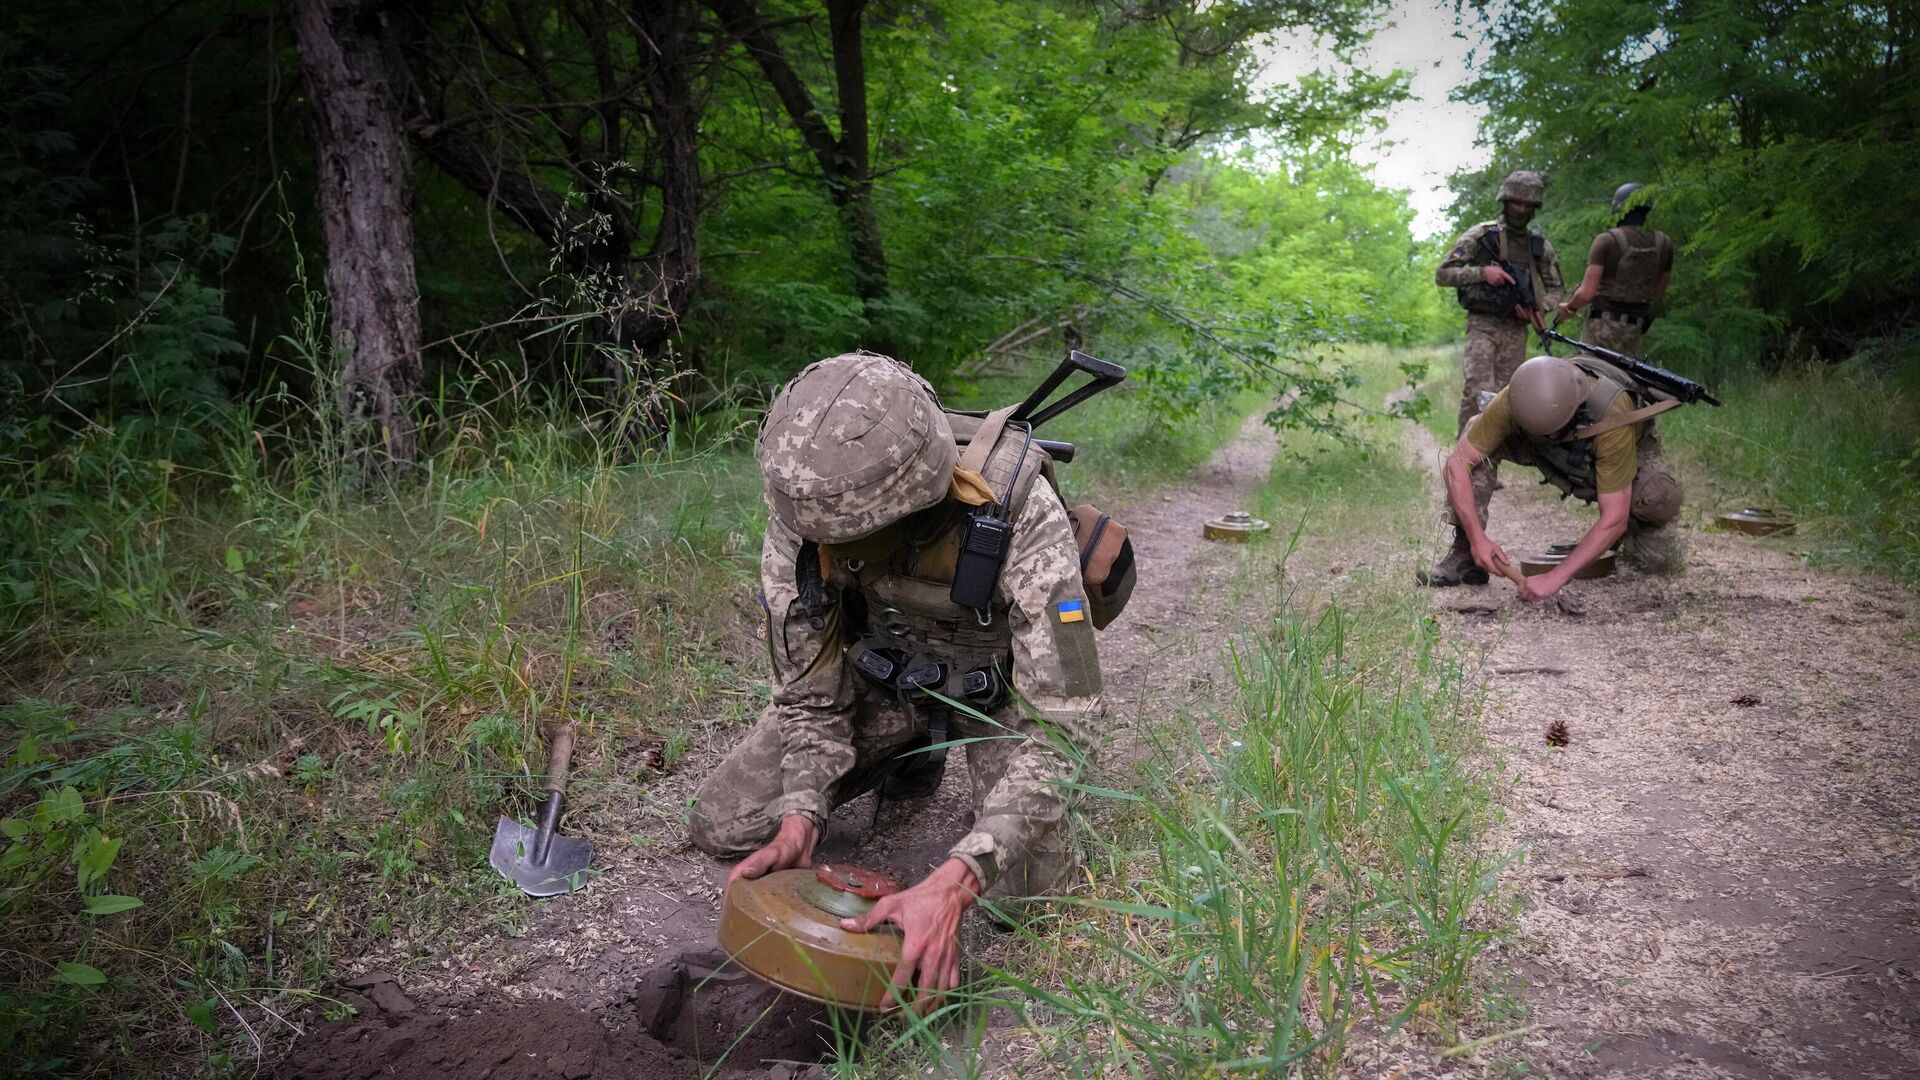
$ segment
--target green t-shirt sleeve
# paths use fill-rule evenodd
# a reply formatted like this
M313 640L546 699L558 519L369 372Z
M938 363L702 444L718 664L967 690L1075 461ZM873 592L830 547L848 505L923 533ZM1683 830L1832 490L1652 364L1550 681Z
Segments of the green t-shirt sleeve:
M1503 388L1480 414L1472 420L1466 432L1467 441L1484 455L1490 456L1515 431L1507 389Z
M1601 494L1629 490L1637 473L1637 444L1643 424L1631 424L1594 436L1593 445L1596 490ZM1611 416L1630 411L1634 406L1629 396L1623 393L1617 397L1607 414Z

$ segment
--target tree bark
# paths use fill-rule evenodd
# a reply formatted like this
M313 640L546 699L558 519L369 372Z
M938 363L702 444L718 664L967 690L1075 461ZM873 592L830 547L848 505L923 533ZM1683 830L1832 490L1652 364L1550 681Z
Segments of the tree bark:
M857 294L869 308L889 292L889 270L872 197L873 186L866 83L864 67L863 18L868 0L828 0L830 32L834 61L840 129L837 147L841 172L829 175L849 238Z
M327 258L325 281L329 299L330 336L340 360L338 403L350 454L365 467L411 463L416 451L416 427L412 410L421 375L419 315L411 217L412 175L408 146L401 121L384 6L379 0L294 0L293 21L300 63L312 98L319 209Z

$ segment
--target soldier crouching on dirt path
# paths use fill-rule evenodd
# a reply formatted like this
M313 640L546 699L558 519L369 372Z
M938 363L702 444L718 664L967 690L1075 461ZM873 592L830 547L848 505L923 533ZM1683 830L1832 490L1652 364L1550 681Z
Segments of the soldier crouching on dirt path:
M1648 200L1626 211L1630 196L1645 185L1630 182L1617 187L1610 207L1615 214L1627 211L1616 226L1598 235L1591 245L1583 280L1573 295L1558 307L1562 320L1592 301L1592 310L1582 325L1579 340L1638 358L1642 357L1642 337L1653 323L1653 308L1670 286L1674 259L1674 247L1668 235L1645 226L1654 204Z
M1483 397L1505 386L1525 357L1529 327L1539 321L1541 309L1557 306L1563 283L1559 264L1550 242L1528 225L1542 204L1544 184L1539 174L1525 170L1512 172L1501 185L1502 218L1475 225L1457 240L1434 275L1438 286L1456 289L1460 305L1467 310L1463 364L1464 381L1458 415L1458 430L1464 432L1469 419L1480 410ZM1456 522L1451 553L1434 567L1417 575L1420 584L1439 586L1486 583L1486 577L1468 558L1467 536ZM1473 481L1483 506L1497 481L1497 470L1491 467L1474 473ZM1527 282L1518 282L1514 273L1526 274ZM1533 307L1521 302L1531 297Z
M962 453L929 384L899 362L859 352L817 362L788 383L767 414L757 445L770 512L761 565L773 696L756 726L699 788L690 816L691 840L710 855L742 858L727 882L809 864L831 808L880 785L883 797L918 798L938 789L947 739L965 740L975 808L971 830L929 876L842 926L858 933L888 921L903 930L903 957L893 983L918 986L922 1008L960 982L959 921L976 899L1005 900L1058 892L1069 884L1073 866L1065 782L1093 750L1089 717L1102 685L1075 541L1061 499L1038 476L1042 454L1015 424ZM949 595L968 514L991 500L1009 513L1012 530L990 609L962 608ZM927 694L929 688L993 719L984 722Z
M1558 567L1517 584L1521 598L1534 602L1550 598L1580 570L1625 537L1622 557L1637 569L1658 575L1679 572L1682 554L1677 519L1683 492L1664 464L1655 420L1648 413L1661 411L1642 385L1621 370L1588 355L1568 359L1543 355L1522 363L1511 381L1471 423L1444 465L1443 477L1450 505L1467 541L1469 557L1481 572L1508 575L1509 559L1484 530L1488 504L1472 474L1504 459L1535 467L1566 494L1599 504L1600 517ZM1464 576L1463 567L1444 562L1440 569L1455 581Z

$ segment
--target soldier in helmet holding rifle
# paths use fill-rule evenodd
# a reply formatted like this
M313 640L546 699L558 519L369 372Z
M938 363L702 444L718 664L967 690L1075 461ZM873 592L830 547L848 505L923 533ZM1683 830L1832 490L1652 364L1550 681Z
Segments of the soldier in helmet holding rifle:
M1529 226L1543 201L1543 182L1538 173L1523 170L1510 173L1499 189L1502 217L1473 226L1457 240L1435 274L1438 286L1456 289L1459 302L1466 311L1464 379L1458 417L1460 431L1482 407L1483 398L1505 387L1526 355L1528 327L1541 325L1540 311L1557 306L1563 282L1556 254L1544 235ZM1438 587L1487 583L1487 575L1472 557L1466 531L1456 522L1451 552L1430 569L1417 574L1419 583ZM1482 514L1498 477L1494 467L1475 470L1471 483Z
M912 1003L923 1010L960 982L960 916L979 899L1007 901L1061 891L1070 882L1073 859L1067 836L1068 782L1095 745L1090 719L1102 685L1083 566L1067 510L1041 473L1047 454L1012 408L974 419L944 412L927 383L902 363L860 351L817 362L797 375L772 403L756 446L770 512L760 570L774 689L760 720L699 788L688 820L692 842L711 855L741 858L727 881L810 865L831 808L877 787L886 799L930 796L939 784L948 740L964 740L975 808L969 830L930 875L841 926L858 933L890 921L902 930L902 960L893 980L904 1003L907 983L922 990ZM963 420L975 425L962 451L955 432Z

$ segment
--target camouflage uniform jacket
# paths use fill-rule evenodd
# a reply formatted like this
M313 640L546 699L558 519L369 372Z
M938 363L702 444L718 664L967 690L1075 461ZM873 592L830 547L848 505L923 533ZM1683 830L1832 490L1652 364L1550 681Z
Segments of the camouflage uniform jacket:
M1435 275L1436 285L1456 289L1482 282L1489 258L1482 238L1490 229L1501 228L1503 256L1510 264L1525 265L1530 259L1529 245L1525 238L1531 231L1517 235L1502 219L1475 224L1457 240L1443 260ZM1543 238L1543 254L1539 265L1534 268L1534 289L1542 310L1552 309L1563 299L1564 281L1558 259L1550 241Z
M985 656L1001 673L1011 669L1013 689L1031 708L985 709L1022 741L1000 780L979 804L987 808L950 853L970 866L984 890L1027 854L1032 843L1064 821L1067 792L1058 787L1095 748L1090 719L1100 688L1099 669L1073 535L1062 502L1049 486L1038 483L1021 505L987 628L944 596L957 546L958 516L930 542L895 557L883 568L834 563L826 569L824 605L818 623L804 609L795 580L803 541L772 514L763 550L762 579L775 681L769 709L785 734L780 796L768 810L773 818L799 813L823 824L831 807L829 788L855 764L855 673L846 652L862 629L851 625L854 594L864 601L869 626L887 621L912 647L966 663Z

